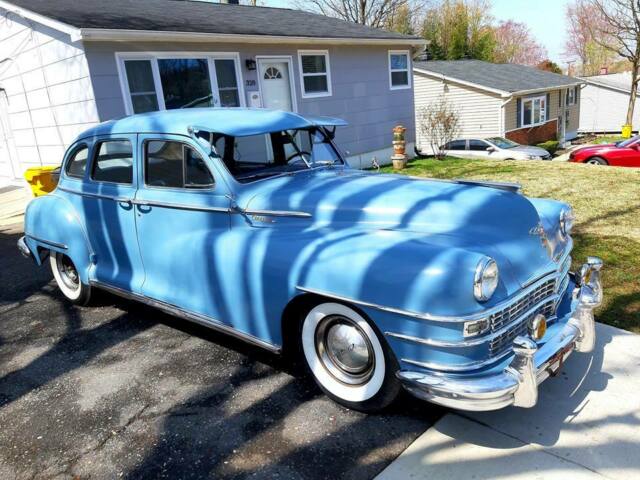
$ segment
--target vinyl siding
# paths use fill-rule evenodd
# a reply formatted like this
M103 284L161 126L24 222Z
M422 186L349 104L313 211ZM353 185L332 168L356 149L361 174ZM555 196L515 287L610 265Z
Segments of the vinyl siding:
M120 85L115 52L208 52L239 53L240 59L241 82L244 87L246 103L251 92L259 91L257 70L249 71L245 65L245 61L263 55L274 56L279 55L291 57L293 82L298 112L302 114L335 116L346 120L350 125L338 129L336 141L350 158L352 165L359 167L369 167L374 156L378 162L388 163L391 154L392 130L398 123L407 127L407 140L410 144L414 139L413 89L391 90L389 86L388 51L396 48L380 46L329 46L320 48L328 51L332 85L332 95L316 98L302 98L298 60L298 50L312 50L316 48L308 45L299 47L295 45L190 43L170 44L163 43L85 42L85 48L99 115L101 121L107 120L125 115L125 107Z
M625 123L629 99L629 94L616 90L605 87L588 84L582 89L582 99L580 108L579 123L578 131L582 132L620 132L623 124ZM633 124L636 129L640 123L640 105L637 101L633 117Z
M567 89L556 89L544 92L532 94L520 97L515 97L506 104L505 109L505 131L509 131L518 129L517 122L517 98L524 99L539 96L548 93L550 94L549 108L549 112L547 116L547 120L556 120L563 110L563 107L559 107L559 96L562 95L562 102L564 105L564 96ZM568 138L573 138L578 129L580 110L580 105L582 101L582 93L581 91L577 104L566 107L569 112L569 123L566 129L566 134Z
M0 9L0 51L3 57L12 58L0 64L0 88L5 89L6 99L3 125L0 125L0 177L11 178L20 178L27 167L59 164L66 148L79 132L97 123L98 119L88 66L82 45L77 42L71 42L68 35L26 20Z
M419 150L430 151L430 145L420 126L422 114L426 108L444 97L458 112L460 119L460 137L483 137L501 135L501 108L502 100L499 95L465 86L442 81L418 72L414 72L415 107L416 121L416 143Z

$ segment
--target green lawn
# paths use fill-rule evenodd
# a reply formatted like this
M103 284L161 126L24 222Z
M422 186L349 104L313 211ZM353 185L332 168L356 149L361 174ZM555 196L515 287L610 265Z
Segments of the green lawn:
M460 178L518 182L522 185L526 195L534 197L547 197L565 201L573 206L577 219L574 231L574 269L589 255L599 255L605 262L603 277L605 292L605 302L596 313L598 320L604 323L640 333L640 169L629 169L558 162L466 160L448 158L440 161L433 159L419 159L412 162L400 173L411 175L445 179ZM381 171L392 172L391 167L384 167Z

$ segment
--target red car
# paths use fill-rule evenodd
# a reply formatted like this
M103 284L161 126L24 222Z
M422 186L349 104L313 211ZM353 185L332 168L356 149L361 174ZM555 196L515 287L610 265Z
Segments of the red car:
M611 144L606 144L583 147L575 150L569 155L569 161L599 165L605 165L629 167L640 167L640 134L627 140Z

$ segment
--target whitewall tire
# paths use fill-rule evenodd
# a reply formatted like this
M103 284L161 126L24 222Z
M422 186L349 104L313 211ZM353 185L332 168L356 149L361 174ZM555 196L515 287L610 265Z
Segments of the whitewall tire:
M67 255L58 252L50 251L50 264L53 275L60 290L66 298L74 303L84 305L89 301L90 293L90 286L82 283L80 276L75 265Z
M300 333L302 351L308 367L317 383L327 395L337 402L350 408L371 412L380 410L390 404L400 391L400 385L395 376L398 366L389 348L370 323L359 313L345 305L338 303L322 303L311 309L303 319Z

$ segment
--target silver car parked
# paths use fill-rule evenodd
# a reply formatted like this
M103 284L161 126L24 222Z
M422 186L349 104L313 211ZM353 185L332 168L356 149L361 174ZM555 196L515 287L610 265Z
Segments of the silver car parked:
M552 155L546 150L539 147L522 145L507 139L500 137L492 137L481 139L477 138L467 139L459 139L451 141L444 145L443 148L447 155L464 158L490 159L505 160L550 160Z

